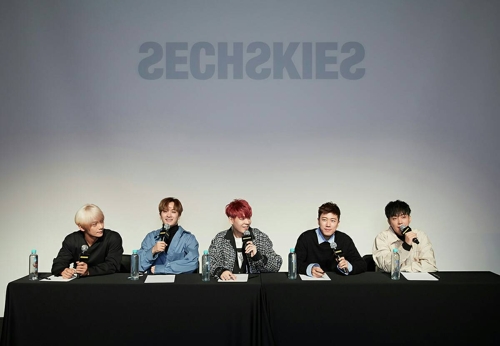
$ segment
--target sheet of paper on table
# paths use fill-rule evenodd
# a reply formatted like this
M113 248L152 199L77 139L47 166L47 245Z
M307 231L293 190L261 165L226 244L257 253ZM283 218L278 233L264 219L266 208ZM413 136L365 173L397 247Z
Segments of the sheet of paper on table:
M175 279L175 275L147 275L146 280L145 278L145 283L174 283Z
M434 276L429 273L423 272L419 273L415 273L401 272L401 276L402 274L407 280L414 281L438 281L438 278Z
M42 282L67 282L71 281L77 277L75 276L74 276L68 279L66 279L61 276L56 276L52 275L48 277L40 280Z
M301 274L299 275L301 279L301 280L306 281L326 281L331 280L327 274L326 273L320 278L312 277L306 276L308 275Z
M235 280L223 280L219 279L218 282L247 282L248 280L248 274L233 274L237 277L236 278Z

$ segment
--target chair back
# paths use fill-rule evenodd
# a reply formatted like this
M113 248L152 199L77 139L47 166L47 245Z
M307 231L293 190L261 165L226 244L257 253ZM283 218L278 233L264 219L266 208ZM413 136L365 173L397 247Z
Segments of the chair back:
M131 265L131 255L127 254L122 254L122 256L120 266L120 273L130 273Z
M363 261L364 259L367 265L367 271L372 272L373 272L377 271L377 267L373 259L373 258L372 254L367 254L363 256Z

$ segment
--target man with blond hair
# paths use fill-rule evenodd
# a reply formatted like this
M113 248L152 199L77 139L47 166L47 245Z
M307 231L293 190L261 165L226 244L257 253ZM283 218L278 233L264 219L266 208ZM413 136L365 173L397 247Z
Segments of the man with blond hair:
M80 229L68 235L64 240L61 248L57 256L53 261L51 272L55 275L68 279L75 275L84 276L111 274L119 271L121 259L123 253L122 238L117 232L104 228L104 215L100 208L93 204L87 204L78 210L75 216L75 223ZM87 249L84 253L85 260L81 260L82 251L82 247ZM74 264L72 269L69 265Z

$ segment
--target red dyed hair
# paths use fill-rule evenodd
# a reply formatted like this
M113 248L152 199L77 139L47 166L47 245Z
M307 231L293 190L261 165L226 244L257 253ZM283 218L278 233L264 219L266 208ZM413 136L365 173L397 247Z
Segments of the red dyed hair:
M225 207L225 212L228 217L235 218L235 217L242 218L251 218L252 216L252 209L248 202L246 200L240 199L235 199Z

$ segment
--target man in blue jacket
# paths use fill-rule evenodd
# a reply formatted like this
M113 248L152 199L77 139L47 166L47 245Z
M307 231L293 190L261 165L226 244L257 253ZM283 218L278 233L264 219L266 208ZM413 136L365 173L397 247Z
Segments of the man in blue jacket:
M171 274L190 273L198 270L198 259L199 255L198 250L199 245L194 235L177 224L183 210L181 202L177 199L172 197L162 199L159 205L159 214L163 224L162 228L149 232L141 244L141 248L138 252L140 261L139 270L147 272L151 274Z

